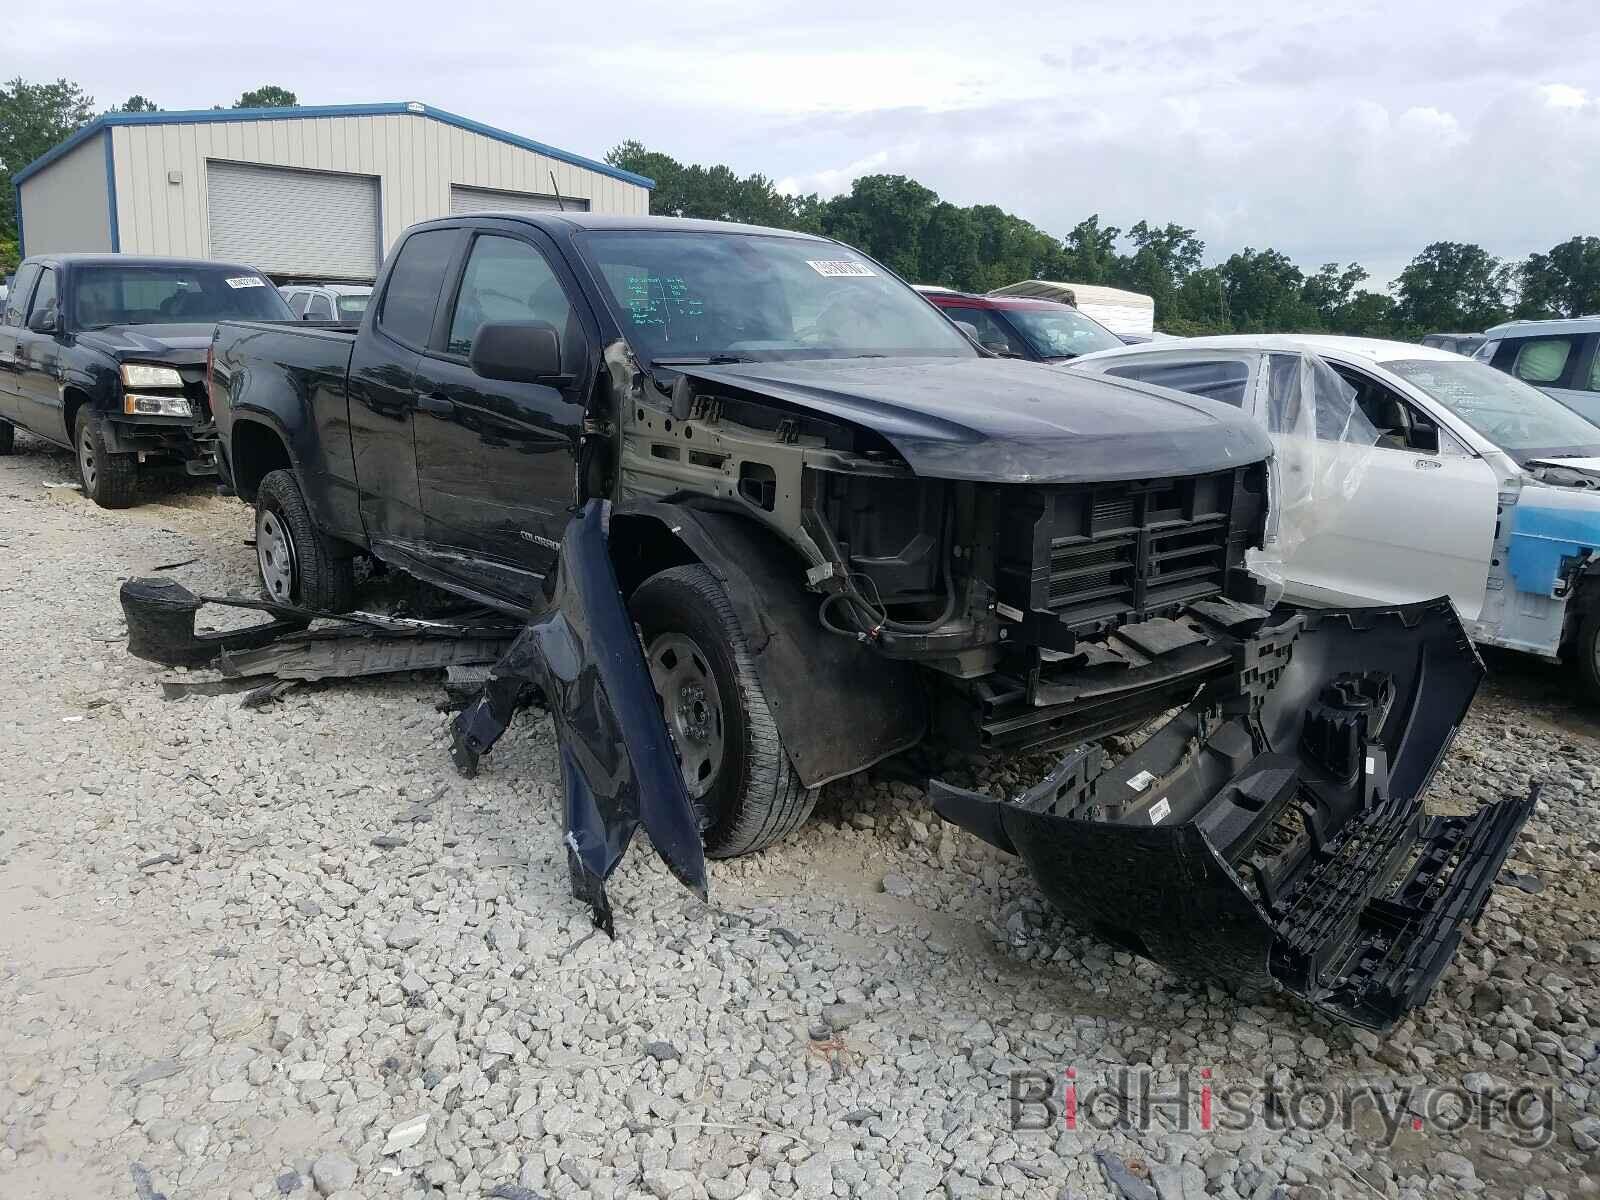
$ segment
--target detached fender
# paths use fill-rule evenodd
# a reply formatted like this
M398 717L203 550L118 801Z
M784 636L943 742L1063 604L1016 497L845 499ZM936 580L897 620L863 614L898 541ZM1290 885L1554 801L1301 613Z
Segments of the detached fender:
M750 650L753 663L794 769L807 787L815 787L866 768L921 741L927 727L927 697L915 666L883 658L865 645L825 631L817 617L821 598L805 589L803 563L773 532L742 516L715 508L637 499L618 506L613 518L613 554L626 589L642 581L649 561L701 562L715 574L728 596Z

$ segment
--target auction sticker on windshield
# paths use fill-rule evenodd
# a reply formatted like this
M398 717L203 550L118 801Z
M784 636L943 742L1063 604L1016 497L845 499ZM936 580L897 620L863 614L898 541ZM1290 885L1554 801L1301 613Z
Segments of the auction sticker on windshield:
M265 281L258 277L228 277L224 280L229 288L238 289L266 286Z
M875 277L875 272L862 263L851 260L807 260L807 264L820 275L827 277Z

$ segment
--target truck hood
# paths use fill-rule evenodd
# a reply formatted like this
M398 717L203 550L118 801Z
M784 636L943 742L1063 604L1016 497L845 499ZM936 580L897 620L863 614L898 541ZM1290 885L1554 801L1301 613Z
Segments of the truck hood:
M919 476L987 482L1072 483L1197 474L1229 469L1266 459L1272 451L1268 436L1237 410L1223 404L1148 385L1006 359L932 358L811 360L681 367L691 379L760 396L870 429L890 442Z
M153 362L177 366L203 364L216 327L216 322L151 325L116 325L80 333L77 341L120 361Z

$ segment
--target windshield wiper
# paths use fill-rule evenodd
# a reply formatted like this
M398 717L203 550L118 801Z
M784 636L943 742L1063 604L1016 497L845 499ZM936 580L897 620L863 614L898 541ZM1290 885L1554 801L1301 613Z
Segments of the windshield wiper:
M664 357L652 359L649 364L651 368L703 365L719 365L754 362L754 359L726 352L711 353L713 354Z

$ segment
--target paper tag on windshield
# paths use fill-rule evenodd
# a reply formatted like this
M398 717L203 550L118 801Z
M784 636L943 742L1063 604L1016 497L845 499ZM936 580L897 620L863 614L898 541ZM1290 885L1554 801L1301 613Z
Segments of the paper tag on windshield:
M874 277L876 273L864 264L853 260L807 260L808 265L820 275L827 277Z
M1169 816L1171 810L1170 803L1166 798L1162 798L1149 808L1148 813L1151 825L1159 824Z
M238 289L266 286L265 281L258 277L228 277L224 280L229 288Z
M1127 786L1136 792L1145 791L1157 778L1155 774L1148 770L1142 770L1127 781Z

